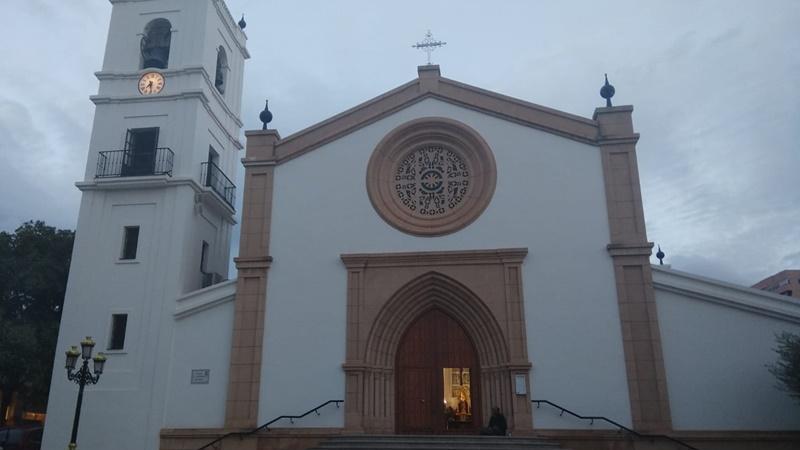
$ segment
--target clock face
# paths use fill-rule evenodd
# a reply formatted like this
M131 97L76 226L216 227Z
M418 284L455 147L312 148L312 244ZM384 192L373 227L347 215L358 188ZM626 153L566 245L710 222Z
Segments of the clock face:
M147 72L141 76L138 85L139 92L144 95L156 94L162 91L165 81L163 75L157 72Z

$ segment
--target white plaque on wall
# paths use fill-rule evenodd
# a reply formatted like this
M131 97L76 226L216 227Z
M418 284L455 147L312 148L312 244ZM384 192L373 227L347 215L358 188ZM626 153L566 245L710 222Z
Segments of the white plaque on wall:
M210 369L192 369L191 372L191 384L208 384L210 377Z
M521 374L516 374L514 380L515 378L515 395L527 395L527 388L526 384L525 375Z

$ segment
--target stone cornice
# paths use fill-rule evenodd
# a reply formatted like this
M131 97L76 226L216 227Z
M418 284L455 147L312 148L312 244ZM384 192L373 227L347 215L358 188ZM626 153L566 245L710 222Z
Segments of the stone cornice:
M222 96L214 87L207 71L204 66L188 66L178 69L160 69L157 71L167 77L179 75L183 75L200 74L203 78L208 89L219 103L226 113L235 123L240 129L243 125L240 116L232 111ZM131 72L121 72L101 71L95 72L96 78L101 81L110 80L131 80L138 79L142 74L154 70L152 69L143 69ZM165 94L145 97L140 96L136 98L165 98ZM92 96L92 98L101 96Z
M268 269L271 265L273 258L270 256L263 256L261 257L235 257L234 262L238 270L239 269Z
M592 120L494 92L446 78L440 78L438 88L435 92L442 98L457 101L465 106L485 112L532 127L555 133L583 142L592 143L597 135L597 123Z
M491 264L521 263L525 258L528 252L528 248L510 248L506 249L476 250L410 252L387 253L342 254L340 257L347 268L353 269L369 267L399 267L440 265L445 262L450 265Z
M188 293L177 298L176 302L178 306L173 314L175 320L179 320L205 310L211 309L219 305L233 301L235 297L237 280L230 280Z
M238 150L244 148L243 144L239 141L238 137L233 136L218 119L211 109L208 98L203 90L190 90L179 93L168 95L160 95L144 97L142 96L102 96L98 95L90 96L90 100L96 105L106 104L127 103L139 103L155 101L193 99L199 100L212 119L224 133L229 142Z
M342 137L413 104L431 98L474 110L509 121L591 145L607 145L612 142L609 138L601 136L598 122L472 86L439 76L438 67L433 70L421 66L418 78L298 132L279 140L275 143L276 159L279 164L292 159ZM613 136L615 142L630 142L639 135ZM623 111L624 107L616 107L615 112Z
M633 109L634 109L632 105L619 105L621 106L603 107L599 107L595 109L592 120L596 120L599 114L608 113L632 113Z
M609 145L624 145L628 144L633 145L637 143L640 137L639 133L635 133L627 137L600 138L596 141L598 145L604 146Z
M208 76L207 72L203 66L186 66L181 68L153 69L154 68L139 69L132 71L96 71L94 74L97 79L101 81L110 80L124 80L137 79L144 73L152 71L157 71L166 77L168 76L194 74L206 72L206 76Z
M277 164L275 160L253 160L246 158L242 158L241 161L242 164L245 168L250 167L270 166L274 166Z
M718 304L762 315L800 324L800 303L788 297L760 290L732 284L658 266L652 266L654 287L658 290L670 292L694 299Z
M655 245L651 242L644 243L616 243L607 245L607 250L611 256L649 256L652 252L652 247Z
M218 212L229 224L235 224L235 209L229 205L211 188L202 186L193 178L179 177L172 177L165 175L156 175L152 176L101 178L85 181L81 181L74 183L80 191L127 189L163 188L181 186L188 186L193 189L197 197L198 203L208 205Z
M300 131L279 140L275 143L276 155L279 163L295 158L366 126L376 121L423 99L417 95L417 88L418 82L414 80L390 91Z

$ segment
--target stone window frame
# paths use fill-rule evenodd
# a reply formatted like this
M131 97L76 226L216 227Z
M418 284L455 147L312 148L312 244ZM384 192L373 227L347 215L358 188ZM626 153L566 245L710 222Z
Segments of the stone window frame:
M494 156L488 144L477 131L462 122L442 117L424 117L407 122L393 129L378 143L368 163L366 181L368 194L373 207L383 220L396 229L412 235L433 237L453 233L464 228L477 219L488 206L495 191L497 172ZM455 152L469 167L471 187L461 205L440 216L422 217L410 213L396 196L394 176L397 164L411 152L430 146L440 146Z

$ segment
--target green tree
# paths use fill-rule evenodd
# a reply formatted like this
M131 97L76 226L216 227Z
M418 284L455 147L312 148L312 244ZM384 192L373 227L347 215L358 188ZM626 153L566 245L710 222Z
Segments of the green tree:
M1 411L5 411L14 392L24 396L28 403L45 407L49 389L49 384L72 251L74 232L69 230L59 230L40 221L24 223L12 233L0 232L0 389L2 393ZM0 424L5 419L0 415Z
M796 335L788 332L782 332L776 336L777 346L774 351L778 354L778 360L773 364L766 365L769 370L779 381L779 386L782 390L786 391L797 400L800 401L800 335Z

